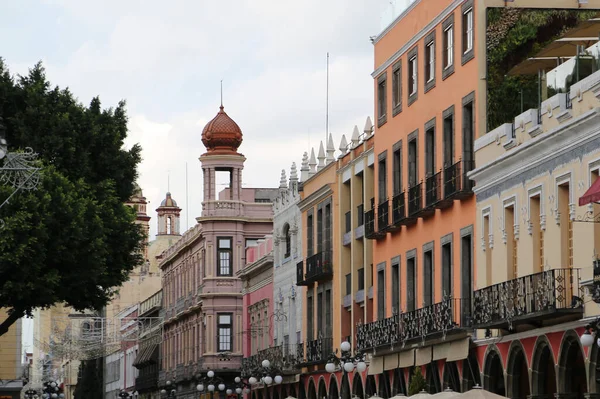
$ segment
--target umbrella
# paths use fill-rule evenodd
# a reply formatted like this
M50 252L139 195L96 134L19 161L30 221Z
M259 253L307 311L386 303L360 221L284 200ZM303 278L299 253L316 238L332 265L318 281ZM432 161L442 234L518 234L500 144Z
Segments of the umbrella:
M423 390L417 394L410 396L411 399L430 399L432 395L427 392Z
M461 394L461 399L505 399L505 397L488 391L483 389L479 385L475 385L471 390Z
M447 389L441 392L435 394L430 397L429 399L449 399L457 397L461 395L461 394L452 390L448 388Z

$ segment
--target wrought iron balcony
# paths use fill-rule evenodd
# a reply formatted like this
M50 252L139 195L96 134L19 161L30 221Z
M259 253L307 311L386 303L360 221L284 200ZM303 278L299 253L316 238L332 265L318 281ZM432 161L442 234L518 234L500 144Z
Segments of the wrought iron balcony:
M409 188L408 203L409 201L408 208L408 217L412 218L417 217L421 211L423 207L423 197L422 199L423 193L423 184L419 183Z
M427 178L425 184L425 208L430 209L435 208L441 198L441 193L442 189L441 185L442 175L441 171Z
M383 232L384 234L389 225L389 200L386 199L385 201L381 202L378 206L378 221L377 226L378 232Z
M579 281L579 269L572 269L554 269L514 279L475 291L473 301L473 326L477 328L497 328L512 331L519 325L527 324L542 325L555 324L569 320L578 319L583 315L583 308L578 298L581 297Z
M402 347L417 340L425 341L429 339L445 338L447 334L459 331L469 325L469 316L460 316L464 310L462 306L463 300L450 298L438 303L409 312L397 314L388 318L357 326L357 341L356 348L362 351L385 348Z
M392 200L392 221L387 231L396 231L400 229L402 225L406 224L406 213L405 192L400 193L395 195Z
M332 250L326 250L306 258L306 269L303 278L297 281L297 285L308 285L314 282L330 280L333 275L332 254ZM297 267L298 278L300 278L299 270L300 264L298 264Z
M444 168L444 200L464 199L471 196L473 193L473 183L466 174L474 168L474 161L459 161L454 164Z
M331 336L327 338L319 338L315 340L307 341L303 349L305 356L296 358L300 367L313 364L325 363L333 352L333 340ZM302 343L297 345L303 345Z
M373 239L376 237L375 222L375 209L371 209L371 210L365 212L364 214L365 236L365 237L369 239Z
M145 367L140 370L140 374L135 378L135 389L138 391L150 390L158 388L159 378L159 368L158 364L153 364Z

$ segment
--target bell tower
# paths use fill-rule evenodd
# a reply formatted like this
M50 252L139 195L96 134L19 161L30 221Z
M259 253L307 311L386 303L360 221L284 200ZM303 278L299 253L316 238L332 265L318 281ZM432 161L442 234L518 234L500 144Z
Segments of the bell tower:
M161 204L156 210L158 217L158 226L157 235L169 235L180 236L180 216L181 208L179 208L176 201L171 197L171 193L167 191L165 199L161 203Z

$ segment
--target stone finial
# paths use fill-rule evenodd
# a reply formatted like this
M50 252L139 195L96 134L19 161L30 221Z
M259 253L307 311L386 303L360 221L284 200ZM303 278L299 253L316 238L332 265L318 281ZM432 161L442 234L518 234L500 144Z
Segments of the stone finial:
M315 174L316 173L316 169L317 163L315 155L314 148L312 148L311 151L311 153L308 165L309 165L309 177Z
M348 151L348 144L345 135L342 135L340 143L339 149L341 152L340 158L344 156Z
M287 181L286 174L284 169L282 169L281 173L280 184L279 188L284 190L287 189Z
M328 164L334 161L335 159L334 155L335 153L335 149L333 141L332 135L330 132L327 143L326 158L326 163Z
M301 176L300 177L303 182L307 180L309 176L309 161L308 154L309 153L305 152L303 154L300 171L301 172Z
M326 166L325 163L326 158L325 153L323 142L321 140L320 145L318 155L317 157L318 161L317 171L319 171L325 167Z
M291 166L290 175L290 181L298 181L297 169L296 164L294 161Z
M372 122L370 116L368 116L366 121L364 129L364 133L368 136L370 136L374 131L374 127Z
M352 148L356 147L359 143L360 139L360 134L357 126L355 125L354 129L353 130L351 138L351 142Z

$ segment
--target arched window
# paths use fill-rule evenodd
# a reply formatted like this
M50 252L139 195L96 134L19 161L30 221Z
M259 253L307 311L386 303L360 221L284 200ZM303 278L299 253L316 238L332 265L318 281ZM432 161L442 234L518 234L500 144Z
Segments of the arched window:
M171 216L167 217L167 227L166 225L167 230L166 232L167 234L171 234L172 229L171 222L171 217L169 217Z
M291 239L290 228L289 224L285 224L283 231L285 238L285 251L284 258L286 258L290 257L291 253Z

